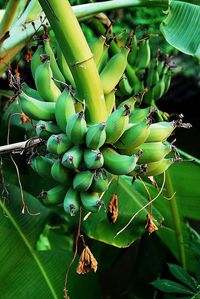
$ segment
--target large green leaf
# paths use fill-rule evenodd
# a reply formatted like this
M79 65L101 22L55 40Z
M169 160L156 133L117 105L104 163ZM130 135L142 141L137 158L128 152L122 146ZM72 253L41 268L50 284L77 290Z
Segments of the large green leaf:
M194 4L182 1L177 1L171 0L170 7L167 13L167 17L166 17L161 25L161 30L166 40L173 46L178 49L182 52L194 56L200 60L200 8L199 4Z
M43 252L37 252L35 249L36 242L49 216L49 211L41 205L36 198L27 193L25 195L27 201L31 212L40 212L40 215L36 216L25 215L21 214L21 208L20 193L17 187L10 185L9 192L10 190L9 206L5 206L0 200L1 211L0 242L0 298L4 299L21 298L19 299L36 298L40 299L47 298L59 299L63 297L63 291L65 272L73 255L72 251L65 248L65 250L55 249ZM75 265L70 273L69 286L71 297L77 299L82 297L87 298L99 298L99 290L95 275L90 274L85 276L80 276L75 273ZM77 260L75 264L77 265Z

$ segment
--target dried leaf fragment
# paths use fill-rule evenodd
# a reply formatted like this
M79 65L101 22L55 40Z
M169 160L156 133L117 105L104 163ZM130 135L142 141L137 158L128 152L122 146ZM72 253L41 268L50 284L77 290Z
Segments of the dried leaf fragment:
M22 112L20 116L21 122L23 124L25 124L30 122L30 118Z
M110 199L110 201L108 207L107 216L110 222L111 223L115 223L118 217L118 196L115 194L113 194Z
M82 252L80 257L78 266L76 272L79 274L84 274L90 272L90 270L94 271L95 273L97 270L97 268L98 264L96 259L95 259L88 246L85 246L85 247Z
M154 223L151 215L149 213L147 216L147 222L145 226L145 229L146 227L149 233L150 234L157 230L158 230L158 228Z

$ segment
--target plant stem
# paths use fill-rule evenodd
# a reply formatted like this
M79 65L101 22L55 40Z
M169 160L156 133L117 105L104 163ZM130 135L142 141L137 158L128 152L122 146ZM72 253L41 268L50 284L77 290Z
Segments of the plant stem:
M68 1L66 0L51 0L45 1L39 0L42 7L60 45L60 47L71 70L75 81L79 97L81 101L85 101L86 105L86 112L87 122L96 123L106 120L107 114L103 91L99 75L91 52L80 26Z
M180 216L176 199L176 196L174 196L174 190L169 171L166 171L166 181L165 186L168 198L173 197L170 201L170 206L173 220L174 224L174 228L176 233L177 242L177 246L179 250L180 261L184 269L185 267L186 269L186 260L184 244L183 232L182 229L181 220Z

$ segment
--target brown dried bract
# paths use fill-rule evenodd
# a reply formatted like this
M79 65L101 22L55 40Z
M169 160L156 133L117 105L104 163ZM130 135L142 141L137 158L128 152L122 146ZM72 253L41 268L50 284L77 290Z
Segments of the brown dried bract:
M158 230L158 228L154 223L151 215L149 213L147 216L147 222L145 226L146 229L147 227L149 234L150 234L157 230Z
M108 206L107 216L110 222L111 223L115 223L118 217L118 196L115 194L113 194L110 199L110 202Z
M30 121L29 117L22 112L20 116L21 122L23 124L29 123Z
M28 51L25 56L25 59L28 64L32 59L32 55L33 56L32 50L28 50Z
M97 268L98 264L96 259L95 259L88 246L85 246L85 247L82 252L80 257L78 266L76 272L79 274L84 274L90 272L90 270L94 271L95 273L97 270Z

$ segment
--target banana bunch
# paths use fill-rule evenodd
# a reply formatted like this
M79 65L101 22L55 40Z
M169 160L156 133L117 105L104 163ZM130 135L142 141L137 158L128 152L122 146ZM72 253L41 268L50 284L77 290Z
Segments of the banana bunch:
M151 54L148 37L140 41L134 36L132 42L120 49L116 50L116 41L105 34L93 41L90 45L100 76L104 93L107 110L107 121L95 124L88 123L85 114L85 106L75 98L76 90L74 79L58 45L53 49L49 39L43 40L43 45L39 45L33 56L31 63L31 70L35 83L35 89L31 88L26 83L21 84L21 88L18 97L22 111L30 118L37 121L35 125L35 132L44 142L46 146L45 154L34 156L30 162L31 167L43 178L53 180L54 186L49 190L42 193L41 197L44 205L63 205L64 211L71 216L75 216L79 210L82 204L85 209L96 213L103 204L101 196L108 188L110 175L118 176L123 175L135 176L139 175L150 176L155 176L162 173L180 158L169 158L168 154L175 151L175 146L166 142L176 127L187 127L181 120L173 121L153 122L154 107L150 106L141 109L135 106L137 101L134 95L140 91L142 87L148 86L148 91L145 96L145 103L153 103L148 100L150 90L153 95L152 99L157 101L158 83L163 91L159 93L159 97L169 88L167 81L169 69L166 64L160 64L157 59L151 59ZM163 87L160 80L161 76L165 82ZM73 87L68 89L68 84Z

